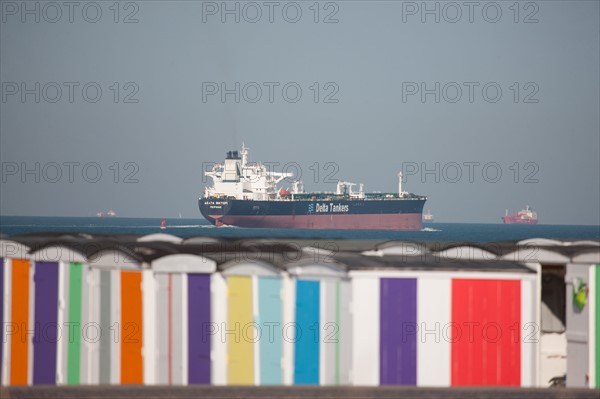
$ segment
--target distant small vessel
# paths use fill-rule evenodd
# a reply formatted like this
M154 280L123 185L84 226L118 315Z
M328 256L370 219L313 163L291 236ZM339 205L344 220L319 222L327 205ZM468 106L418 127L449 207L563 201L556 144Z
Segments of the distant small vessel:
M107 212L102 212L104 211L98 212L97 211L96 216L99 217L114 217L116 216L116 212L111 209Z
M537 213L532 211L529 207L528 204L525 209L514 213L509 215L507 208L505 216L501 217L505 224L537 224L538 222Z
M160 224L160 229L164 229L162 230L166 229L166 222L165 218L162 218Z
M434 222L434 217L429 209L427 212L423 213L423 222L426 223L430 223Z

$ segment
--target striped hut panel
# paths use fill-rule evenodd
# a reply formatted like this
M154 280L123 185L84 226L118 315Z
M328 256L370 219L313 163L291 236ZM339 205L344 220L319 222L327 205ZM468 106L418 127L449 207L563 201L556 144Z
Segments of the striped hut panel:
M595 353L593 357L595 358L595 387L600 389L600 265L596 265L594 269L595 269L595 311L595 321L594 325L595 331L594 337L595 347Z
M210 309L211 319L211 323L205 330L210 341L211 353L211 367L210 372L212 385L226 385L228 372L228 336L225 330L228 318L228 295L227 278L220 273L215 273L210 276L211 304Z
M11 259L11 321L16 330L16 334L11 335L10 340L10 381L9 385L27 385L30 381L29 377L30 339L28 333L31 324L30 317L30 270L29 261L20 259Z
M152 269L146 269L142 271L142 299L143 303L142 314L143 323L142 327L143 345L143 376L144 384L149 385L157 384L156 379L157 353L157 327L158 321L156 313L157 303L158 299L155 274Z
M188 377L187 369L188 365L187 356L188 339L187 318L188 314L187 309L188 302L187 299L188 281L185 275L181 273L172 274L172 283L170 307L171 325L171 350L172 384L181 385L187 385Z
M589 323L589 384L590 388L600 389L600 265L592 265L589 270L589 311L590 316Z
M320 351L319 345L320 339L319 329L320 311L320 281L300 280L296 281L296 296L295 317L298 334L294 349L294 384L319 384L320 370L319 371Z
M68 312L66 321L70 327L65 332L67 341L66 378L66 383L70 385L77 385L81 383L81 371L82 367L81 356L82 334L82 314L83 266L81 263L73 262L68 265L68 272L67 276L68 286L68 293L67 306Z
M537 387L538 368L537 359L538 359L539 341L538 329L539 323L537 322L538 302L538 295L536 279L524 279L520 281L521 291L521 310L519 328L513 328L516 326L511 326L512 330L509 331L513 339L520 343L520 354L521 364L520 387Z
M187 309L188 313L188 384L210 384L211 380L211 337L209 333L211 325L211 276L208 274L190 274L186 276L188 287Z
M58 268L58 299L57 320L59 336L57 343L56 384L61 385L67 384L67 364L69 336L71 327L69 321L68 314L69 300L68 302L69 289L68 285L69 277L69 264L61 261Z
M226 336L227 342L228 363L227 368L227 383L230 385L250 385L254 384L254 343L247 339L246 332L251 331L250 327L253 322L252 277L244 276L231 276L227 278L228 287L227 332Z
M172 273L160 273L155 275L156 283L156 293L157 297L156 302L155 316L156 320L156 354L155 383L161 385L168 385L172 383L172 360L171 356L172 348L172 320L171 307Z
M122 384L121 372L122 362L122 346L126 340L130 339L128 335L130 326L123 322L122 311L122 279L119 270L99 270L99 282L97 295L94 299L95 310L92 325L98 325L98 337L90 342L98 344L95 348L97 355L98 383L103 384Z
M373 276L368 277L356 277L351 279L351 289L354 300L352 302L352 329L353 333L352 348L352 384L362 386L374 386L379 385L380 343L380 314L379 310L380 304L380 279Z
M112 380L111 375L112 366L111 359L115 355L112 349L112 342L114 342L115 333L119 333L119 328L117 323L115 331L114 318L112 311L114 306L116 307L115 299L113 295L114 287L116 281L113 281L113 271L107 270L99 270L99 296L98 300L99 316L98 322L100 331L98 352L99 358L99 384L111 384Z
M80 384L99 384L100 380L101 350L102 340L107 338L105 335L109 335L110 319L105 320L106 326L101 325L103 321L101 308L102 298L101 273L106 273L90 267L82 267L81 318L81 334L80 357L81 361L80 366ZM106 331L103 335L101 331ZM106 285L106 278L104 282Z
M453 386L486 385L519 386L521 377L520 325L521 319L521 289L519 280L498 280L454 279L452 283L452 321L457 327L451 341L451 380Z
M1 294L0 312L1 315L0 322L3 326L0 333L0 384L5 386L10 385L10 370L11 356L10 352L11 342L11 337L15 332L15 328L12 324L11 307L12 309L12 285L11 260L7 258L0 258L0 279L2 282L0 289Z
M188 342L187 317L188 313L187 288L187 279L182 273L157 273L154 278L156 282L156 303L154 312L156 335L156 359L154 383L164 385L178 385L187 384L187 348Z
M352 313L350 308L353 300L351 284L349 280L342 280L337 283L336 298L338 313L336 323L336 334L334 334L336 342L336 367L337 371L335 384L340 385L349 385L352 381L351 377L353 353L353 326Z
M450 342L448 338L451 328L451 286L451 280L447 278L419 278L417 282L417 324L418 328L417 345L417 386L433 386L446 387L450 386L451 380L450 366L451 360Z
M143 326L142 273L137 271L120 271L120 295L116 297L120 299L121 311L120 326L121 330L120 349L120 384L143 384L143 357L142 353L143 343L143 335L142 337Z
M258 277L258 313L256 321L262 334L259 341L260 385L279 385L283 383L282 366L282 314L281 291L281 279L278 277Z
M322 280L320 283L320 318L318 330L321 335L319 341L319 346L320 362L319 368L321 385L335 385L339 375L339 369L338 346L339 341L338 336L339 323L338 318L339 313L337 297L338 297L339 283L335 280Z
M417 280L409 278L382 278L380 282L381 286L380 313L380 385L416 385L416 369L417 355L416 351L417 333L416 319L417 315Z
M58 303L59 273L59 264L55 262L35 262L34 276L35 290L35 301L34 310L35 318L33 344L33 385L42 384L48 385L56 383L57 363L58 321Z

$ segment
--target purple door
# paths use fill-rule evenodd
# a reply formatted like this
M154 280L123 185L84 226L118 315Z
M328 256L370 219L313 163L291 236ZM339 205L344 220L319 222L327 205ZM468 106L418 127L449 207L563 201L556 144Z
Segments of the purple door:
M188 338L189 342L188 347L188 378L189 384L210 384L211 380L210 346L210 335L206 333L210 326L211 318L210 307L210 275L206 274L188 274Z
M56 384L57 336L58 326L57 322L58 310L58 264L53 262L36 262L34 278L35 286L35 325L33 347L33 384Z
M416 385L416 346L417 334L416 311L416 300L417 288L416 279L392 278L382 278L380 284L380 385Z

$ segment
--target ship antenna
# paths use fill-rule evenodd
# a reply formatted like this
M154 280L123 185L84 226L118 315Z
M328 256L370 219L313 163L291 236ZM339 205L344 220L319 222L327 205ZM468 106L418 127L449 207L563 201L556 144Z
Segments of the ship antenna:
M241 156L242 157L241 161L241 165L242 167L246 166L248 159L248 147L247 149L243 141L242 143Z
M399 178L398 185L398 193L399 197L403 197L402 184L402 176L403 176L402 172L399 172L398 175L398 180Z

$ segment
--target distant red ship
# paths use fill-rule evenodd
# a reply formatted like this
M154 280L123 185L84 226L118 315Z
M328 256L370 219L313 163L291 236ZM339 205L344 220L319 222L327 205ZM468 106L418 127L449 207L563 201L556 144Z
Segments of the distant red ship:
M508 210L506 210L506 215L502 217L504 224L537 224L538 222L537 213L532 211L527 204L525 209L510 215L508 214Z

